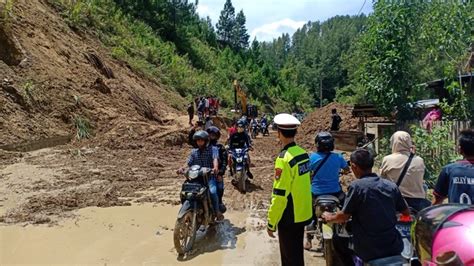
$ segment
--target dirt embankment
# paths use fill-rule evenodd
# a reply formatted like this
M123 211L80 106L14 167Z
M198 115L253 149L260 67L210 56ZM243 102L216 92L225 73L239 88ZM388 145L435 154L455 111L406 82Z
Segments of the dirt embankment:
M297 140L300 145L309 150L314 149L314 140L317 132L322 131L329 131L331 126L332 121L331 116L331 110L336 109L342 119L340 126L340 131L356 131L358 124L358 118L352 117L352 106L336 103L331 103L321 108L317 108L305 118L301 126L298 131Z
M76 127L79 118L90 121L95 136L99 137L111 131L126 131L131 123L148 123L160 131L160 127L175 124L173 120L167 120L166 117L184 107L184 100L173 92L165 89L157 82L148 80L133 72L127 64L112 58L109 51L94 37L84 32L72 30L57 12L46 1L34 0L17 0L14 4L9 23L2 23L0 33L0 105L0 146L55 136L75 135Z

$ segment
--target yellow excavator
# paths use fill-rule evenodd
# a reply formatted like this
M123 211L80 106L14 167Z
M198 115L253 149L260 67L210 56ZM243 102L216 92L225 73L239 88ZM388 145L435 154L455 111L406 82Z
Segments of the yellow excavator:
M237 80L234 80L234 84L233 82L234 88L234 99L236 113L237 112L241 111L239 112L243 115L247 115L247 97L240 84ZM240 99L240 106L237 99L237 98L238 96Z

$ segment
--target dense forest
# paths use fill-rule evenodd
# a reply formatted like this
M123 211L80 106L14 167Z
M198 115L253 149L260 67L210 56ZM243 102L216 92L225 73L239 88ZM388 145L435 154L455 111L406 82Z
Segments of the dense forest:
M454 3L433 2L392 4L387 1L374 2L374 12L369 15L337 16L322 22L309 22L292 35L284 34L271 42L249 41L244 10L236 11L230 0L226 0L218 21L200 17L196 10L197 2L185 0L48 0L63 12L71 27L97 35L106 46L110 47L114 57L126 62L136 71L147 77L155 80L189 98L200 95L216 95L223 99L223 106L233 106L232 82L235 78L243 84L252 102L269 111L287 111L306 110L335 100L348 103L375 102L383 113L388 114L396 107L398 116L406 116L408 112L405 107L407 102L431 96L420 84L430 80L442 78L452 79L451 90L457 100L449 103L454 116L466 116L472 102L459 86L455 77L465 71L463 67L473 42L474 4L470 1Z

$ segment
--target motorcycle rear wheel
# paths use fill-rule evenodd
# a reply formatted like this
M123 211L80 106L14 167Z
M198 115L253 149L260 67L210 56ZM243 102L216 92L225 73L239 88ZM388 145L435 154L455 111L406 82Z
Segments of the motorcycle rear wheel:
M182 218L177 219L174 230L174 244L175 248L179 255L183 255L190 251L194 244L196 236L197 229L196 220L196 215L197 215L195 211L188 211Z

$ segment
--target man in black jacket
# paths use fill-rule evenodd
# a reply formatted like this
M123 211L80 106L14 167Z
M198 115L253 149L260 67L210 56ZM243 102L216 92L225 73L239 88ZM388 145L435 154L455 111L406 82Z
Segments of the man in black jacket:
M230 150L239 148L241 149L245 148L249 148L249 150L253 150L251 140L249 136L245 131L245 124L243 121L239 120L237 123L237 132L232 135L229 140L229 146ZM250 171L250 157L247 153L247 174L250 179L253 179L253 175ZM229 154L229 165L231 164L232 160L231 156Z
M342 210L336 213L325 212L322 217L327 222L343 223L347 221L352 217L352 225L354 249L355 254L366 263L375 263L375 260L392 258L398 262L404 260L400 255L403 249L403 243L400 234L395 227L397 220L397 212L410 215L409 209L396 184L388 180L381 178L372 172L372 168L374 164L374 159L370 152L364 149L358 149L350 155L351 169L357 179L349 187L347 196ZM335 240L334 244L337 250L339 245Z

